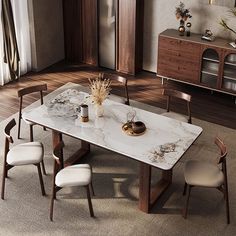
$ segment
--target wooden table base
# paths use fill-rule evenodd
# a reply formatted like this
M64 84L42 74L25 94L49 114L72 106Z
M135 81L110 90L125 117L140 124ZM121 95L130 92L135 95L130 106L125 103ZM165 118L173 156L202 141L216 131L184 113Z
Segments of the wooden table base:
M78 150L64 162L64 167L69 166L74 164L78 164L81 159L90 152L90 144L88 142L81 140L81 148ZM61 141L62 141L62 135L61 133L54 130L52 130L53 148L55 148L57 144ZM61 150L61 155L63 155L63 150Z
M139 194L139 209L144 212L149 213L152 207L156 202L161 195L168 187L172 182L172 170L162 171L162 177L158 183L152 187L151 186L151 168L153 168L149 165L144 163L140 163L140 171ZM88 142L84 141L81 140L81 148L74 154L65 161L64 165L67 166L75 164L77 164L82 157L83 157L90 152L90 145ZM59 132L53 130L52 132L53 142L53 149L61 140L62 142L62 134ZM61 154L63 157L63 150L61 150Z
M144 163L140 163L140 172L139 193L139 209L145 213L149 213L152 207L156 202L161 195L169 186L172 182L172 170L162 170L162 177L158 183L151 187L151 168L153 168L149 165Z

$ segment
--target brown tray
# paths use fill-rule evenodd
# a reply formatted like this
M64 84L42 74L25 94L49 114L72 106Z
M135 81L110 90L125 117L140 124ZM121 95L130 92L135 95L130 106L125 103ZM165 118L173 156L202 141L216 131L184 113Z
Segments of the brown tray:
M143 132L139 133L135 133L132 129L132 127L129 127L131 126L127 124L129 123L125 123L122 127L122 129L127 135L132 136L138 136L143 135L146 131L146 127L145 130Z

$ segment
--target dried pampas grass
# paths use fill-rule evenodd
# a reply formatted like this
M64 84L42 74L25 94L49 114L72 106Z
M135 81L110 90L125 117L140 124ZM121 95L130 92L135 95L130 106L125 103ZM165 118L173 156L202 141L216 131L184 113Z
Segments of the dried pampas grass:
M111 90L110 86L111 84L110 80L104 78L104 74L100 73L98 77L98 78L91 80L93 79L89 79L91 92L91 98L92 102L98 105L101 105L105 99L106 99L109 94L109 93Z

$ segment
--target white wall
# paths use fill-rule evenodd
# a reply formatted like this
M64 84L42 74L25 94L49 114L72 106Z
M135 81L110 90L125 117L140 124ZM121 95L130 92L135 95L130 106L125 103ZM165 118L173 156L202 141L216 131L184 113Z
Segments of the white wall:
M143 69L146 70L156 72L157 62L157 57L158 35L163 31L168 28L172 28L177 29L179 26L179 22L175 16L175 7L179 4L180 0L144 0L145 5L144 6L144 52ZM206 29L210 29L217 36L227 38L236 38L236 36L224 30L219 24L220 18L228 18L231 26L236 30L236 17L232 18L230 17L229 8L220 6L213 5L209 5L207 0L182 0L185 4L186 8L190 8L190 10L193 16L191 20L192 24L192 32L199 33L203 33Z
M63 17L62 0L28 0L28 4L30 15L31 46L32 50L32 66L34 71L39 71L63 59L64 59L64 40L63 21Z

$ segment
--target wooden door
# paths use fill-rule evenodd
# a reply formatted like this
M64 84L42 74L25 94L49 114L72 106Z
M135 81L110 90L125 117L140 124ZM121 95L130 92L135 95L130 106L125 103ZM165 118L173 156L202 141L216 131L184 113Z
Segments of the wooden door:
M118 7L118 22L117 26L118 30L117 39L117 70L121 72L131 74L135 74L142 66L142 46L143 12L143 0L119 0Z
M81 0L64 0L63 3L63 7L64 29L64 35L65 55L65 59L66 61L73 62L77 63L82 61L82 39L81 18Z
M82 40L83 56L83 60L82 60L84 63L93 65L97 66L98 64L98 13L97 0L82 0Z

